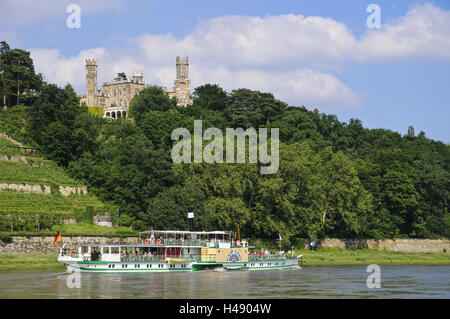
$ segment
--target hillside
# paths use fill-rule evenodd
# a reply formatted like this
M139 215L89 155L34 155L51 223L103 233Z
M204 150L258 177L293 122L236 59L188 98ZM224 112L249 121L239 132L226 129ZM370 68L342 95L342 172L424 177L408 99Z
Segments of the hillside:
M65 233L105 233L101 226L92 225L94 215L103 215L107 212L111 212L110 216L115 219L116 208L102 202L94 195L87 192L87 188L80 182L69 177L63 168L57 166L54 162L46 160L39 156L31 149L24 148L23 144L13 139L4 133L0 133L0 231L17 232L44 232L49 231L54 232L55 228L64 229Z

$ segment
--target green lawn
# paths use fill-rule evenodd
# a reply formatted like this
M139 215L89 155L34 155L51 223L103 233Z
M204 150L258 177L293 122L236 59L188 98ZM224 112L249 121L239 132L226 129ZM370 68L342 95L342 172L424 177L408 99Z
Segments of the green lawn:
M39 270L53 270L64 271L65 267L57 261L57 254L28 254L24 255L20 254L0 254L0 272L7 271Z
M450 253L409 253L389 251L380 251L372 249L357 249L353 250L349 249L321 248L316 251L306 250L295 250L294 255L303 255L303 266L310 266L335 265L360 265L364 264L395 265L421 264L425 265L430 264L450 264Z

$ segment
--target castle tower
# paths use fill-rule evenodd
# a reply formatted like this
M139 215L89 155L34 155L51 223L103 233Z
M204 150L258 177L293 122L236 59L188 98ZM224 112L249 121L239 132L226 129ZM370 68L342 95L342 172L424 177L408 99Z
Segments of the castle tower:
M134 72L132 78L133 82L136 83L144 83L143 76L142 72Z
M176 96L181 106L185 106L190 103L190 82L188 74L188 70L189 66L188 55L182 60L178 55L176 58L176 79L174 82L175 86Z
M95 59L86 59L86 92L87 106L90 106L97 107L97 63Z

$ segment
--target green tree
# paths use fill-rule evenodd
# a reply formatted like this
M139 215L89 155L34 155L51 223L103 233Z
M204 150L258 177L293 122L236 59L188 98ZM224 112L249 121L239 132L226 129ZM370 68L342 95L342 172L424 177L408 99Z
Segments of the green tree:
M186 127L188 123L192 125L193 121L186 121L183 115L179 111L178 109L174 108L167 111L155 111L151 110L146 113L143 117L142 121L140 125L143 131L151 142L155 145L164 144L170 145L172 143L171 138L171 134L173 130L179 127Z
M30 56L30 52L20 49L15 49L11 50L8 44L3 40L0 45L0 77L1 83L0 87L1 91L3 108L7 108L8 106L18 105L30 98L23 94L30 90L38 90L42 83L42 76L35 73L33 62Z
M285 103L278 100L270 93L262 93L258 91L253 91L246 89L238 89L231 92L228 101L228 105L225 111L229 122L230 126L235 128L240 127L244 128L265 126L266 123L280 119L287 106Z
M77 158L85 152L95 150L97 143L96 139L99 132L99 126L103 120L95 119L89 114L87 107L78 107L79 100L73 88L69 85L62 89L53 84L45 84L42 89L39 97L28 110L28 114L29 120L27 129L30 135L40 146L41 151L51 159L63 166L68 166L70 161Z
M352 162L341 152L333 154L331 148L327 148L319 153L319 161L317 167L316 179L311 183L310 191L312 195L313 199L311 203L316 212L321 215L321 220L324 231L327 235L340 237L345 236L357 236L365 231L367 215L372 211L372 203L370 194L365 190L358 177L356 168Z
M215 84L206 84L195 88L193 95L193 104L198 105L200 108L220 111L224 110L227 104L227 100L228 98L227 94L219 85Z
M145 117L145 114L150 111L167 111L176 108L176 98L171 98L165 93L161 87L155 86L150 86L142 90L136 95L133 98L130 103L129 113L131 117L133 117L138 125L141 125Z

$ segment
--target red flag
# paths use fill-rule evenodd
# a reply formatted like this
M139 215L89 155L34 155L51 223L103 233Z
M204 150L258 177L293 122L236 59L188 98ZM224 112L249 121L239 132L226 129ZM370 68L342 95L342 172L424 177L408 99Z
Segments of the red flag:
M54 240L53 245L54 247L58 241L62 238L61 233L61 231L59 231Z

